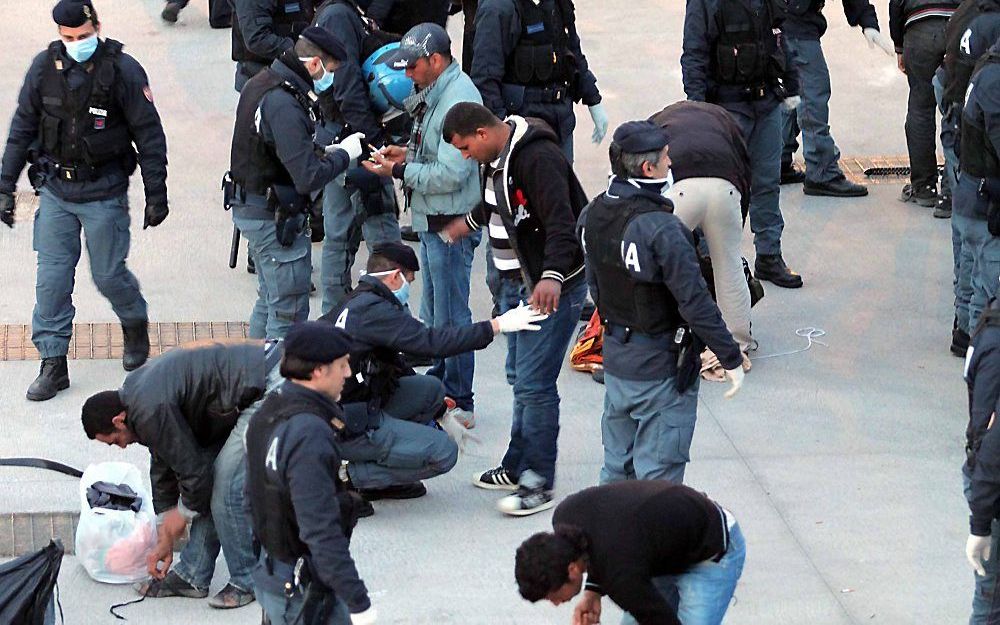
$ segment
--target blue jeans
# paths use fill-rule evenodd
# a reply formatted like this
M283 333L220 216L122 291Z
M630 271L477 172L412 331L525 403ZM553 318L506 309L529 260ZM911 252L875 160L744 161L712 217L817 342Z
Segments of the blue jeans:
M953 286L956 324L958 329L970 333L968 306L970 295L971 250L963 249L961 233L953 219L951 227L953 254ZM942 177L941 196L950 196L953 200L958 188L959 162L955 149L955 141L958 128L958 119L957 107L946 115L942 109L941 132L940 136L945 160L945 165ZM937 74L932 81L939 110L941 110L943 87Z
M729 531L729 547L719 563L708 561L698 563L682 574L653 578L652 582L665 596L670 597L675 590L679 595L678 620L685 625L720 625L730 604L744 565L746 553L745 541L738 523L733 521ZM622 621L622 625L636 625L636 620L626 613Z
M302 622L299 618L303 602L303 596L298 592L289 599L282 593L278 593L266 591L257 591L256 597L262 609L269 619L271 625L311 625ZM337 598L336 607L324 625L350 625L350 613L346 604Z
M783 146L781 104L766 113L759 106L749 107L741 102L739 107L723 104L739 125L747 145L751 168L751 198L749 212L751 229L754 233L754 243L757 254L772 255L781 254L781 239L784 223L779 204L780 165Z
M428 375L414 375L401 378L399 387L388 402L383 405L378 427L353 438L340 441L339 446L343 459L349 461L348 472L354 487L362 489L377 489L431 478L451 471L458 459L458 448L454 441L434 423L433 419L440 411L444 396L440 380Z
M191 522L189 541L181 552L179 562L172 568L180 577L196 588L208 588L215 571L215 564L221 547L230 575L230 583L240 589L248 591L253 589L252 572L257 560L253 554L251 524L244 507L244 487L246 476L246 463L243 437L250 419L258 407L259 402L242 412L234 428L225 442L215 460L211 502L211 516L200 515Z
M351 271L363 236L370 251L377 244L401 240L396 215L392 212L368 216L358 191L352 187L346 186L344 174L325 185L323 201L323 217L325 233L322 250L322 313L326 314L338 306L352 287ZM383 192L390 195L393 191L391 185L386 185Z
M545 490L553 489L557 454L557 441L559 430L559 398L557 380L565 358L568 346L578 322L587 291L586 283L582 279L576 285L562 292L557 311L540 323L541 330L506 334L508 349L506 361L506 377L513 390L513 411L510 443L501 464L515 479L528 469L545 479ZM500 305L502 313L517 307L522 301L527 302L531 294L520 280L502 279L500 285Z
M641 381L622 379L605 372L606 395L602 420L602 440L604 448L604 464L600 476L600 484L632 479L664 479L682 484L695 427L699 384L698 380L683 393L677 393L675 377L650 381Z
M437 328L472 325L472 314L469 305L471 270L475 249L481 241L482 232L476 232L454 243L445 243L436 232L420 232L420 251L423 281L423 289L420 311L421 320L430 327ZM438 359L427 373L442 380L446 395L454 399L459 408L470 411L474 410L473 385L475 358L472 352L444 359Z
M945 27L947 20L931 18L917 21L905 29L903 45L903 56L909 90L905 128L906 141L911 169L910 179L915 188L932 187L937 190L936 123L936 106L932 79L943 60L945 49Z
M806 165L806 179L813 183L827 183L844 175L838 164L840 153L830 132L829 119L829 102L831 95L830 75L819 40L787 38L786 42L799 74L801 102L796 111L786 111L782 106L784 133L784 150L787 156L787 161L791 162L791 154L798 148L796 136L800 127L803 135L803 154Z
M962 238L962 254L966 254L966 248L971 259L969 287L968 292L969 328L974 330L981 314L990 299L996 295L1000 273L1000 238L990 235L986 219L967 216L974 211L986 211L988 203L988 199L979 195L977 180L967 175L960 177L958 188L953 197L954 206L952 219Z
M307 232L301 233L289 247L284 247L277 241L274 222L269 220L239 218L234 213L233 222L247 240L249 251L255 262L258 282L258 297L251 314L248 335L252 338L283 338L293 324L308 319L311 267L311 241Z
M92 278L100 293L111 302L113 311L123 324L144 323L147 319L147 305L141 293L137 279L125 266L130 246L130 223L127 194L106 200L78 203L64 201L43 186L33 226L33 248L37 254L36 299L32 320L32 341L42 358L65 356L68 351L75 311L72 301L76 267L81 255L81 229L85 233Z

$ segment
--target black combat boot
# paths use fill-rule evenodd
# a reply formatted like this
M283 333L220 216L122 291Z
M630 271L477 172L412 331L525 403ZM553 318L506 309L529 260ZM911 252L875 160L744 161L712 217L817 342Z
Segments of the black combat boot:
M755 268L754 275L760 280L766 280L780 287L787 288L799 288L803 286L803 282L801 276L788 268L780 254L772 255L758 254L755 261Z
M841 175L827 182L817 183L811 182L807 180L804 182L803 191L805 195L817 196L840 197L859 197L868 195L868 190L865 186L848 181L844 175Z
M28 388L26 395L27 399L34 401L42 401L50 399L60 391L68 388L70 384L68 374L67 356L44 358L41 363L39 375Z
M805 182L805 171L802 169L797 167L792 163L782 163L780 181L780 185L795 184Z
M180 12L185 6L179 2L172 1L167 3L161 14L161 18L168 23L176 23Z
M144 321L140 323L129 325L122 324L124 339L124 343L122 363L125 371L132 371L143 365L146 361L149 355L150 348L148 330L148 322Z
M964 358L966 355L971 340L970 335L963 330L957 328L953 328L952 341L950 350L953 355Z

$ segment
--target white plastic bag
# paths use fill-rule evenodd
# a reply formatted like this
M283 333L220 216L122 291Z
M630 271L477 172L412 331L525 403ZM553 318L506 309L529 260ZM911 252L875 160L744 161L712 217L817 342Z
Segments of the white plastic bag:
M147 579L146 557L156 545L156 518L149 489L145 486L138 468L132 464L121 462L105 462L88 466L80 481L81 513L75 540L76 554L87 573L96 581L108 583L129 583ZM87 497L87 490L93 484L101 481L117 484L126 484L142 498L140 512L111 510L103 508L90 508Z

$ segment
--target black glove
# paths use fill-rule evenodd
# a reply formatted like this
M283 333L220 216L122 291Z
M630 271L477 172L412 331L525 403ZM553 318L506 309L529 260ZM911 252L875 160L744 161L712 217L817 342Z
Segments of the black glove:
M169 212L166 202L147 202L145 209L145 215L143 229L150 227L156 227L165 220Z
M4 192L0 192L0 220L9 227L13 228L14 222L15 200L13 193Z

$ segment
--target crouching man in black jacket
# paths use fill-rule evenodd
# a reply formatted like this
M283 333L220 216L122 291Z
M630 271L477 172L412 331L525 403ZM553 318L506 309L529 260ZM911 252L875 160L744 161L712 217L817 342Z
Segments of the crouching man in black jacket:
M639 480L588 488L568 498L555 509L552 519L554 533L538 533L524 541L516 553L515 574L520 594L532 603L545 598L556 605L567 602L584 588L584 595L575 607L573 623L600 623L602 597L606 595L626 612L622 625L676 625L687 624L720 625L734 593L745 559L745 540L733 514L698 491L663 480ZM675 609L671 601L679 594L679 603Z
M221 547L230 573L230 581L209 603L216 608L236 608L254 601L251 576L253 561L250 526L243 512L244 459L243 434L266 389L281 380L276 371L281 349L277 342L250 341L198 341L171 350L128 375L120 389L100 392L87 399L82 410L82 423L88 438L124 448L135 442L150 448L151 457L150 473L155 511L161 516L157 548L147 559L152 580L136 587L140 594L151 597L206 597ZM190 539L171 571L174 544L191 521Z
M297 323L287 334L279 372L287 380L270 393L250 422L246 435L247 459L247 501L255 537L261 546L260 561L253 575L259 600L270 623L312 625L374 625L377 615L349 552L349 541L356 520L358 499L347 492L338 477L341 462L336 443L344 428L343 414L337 402L352 370L347 359L352 340L342 331L322 321Z
M485 348L498 333L538 329L533 323L546 317L527 308L515 309L498 318L469 325L430 329L405 310L410 285L419 269L416 253L403 243L387 243L374 248L367 264L367 273L349 296L323 319L346 331L352 339L351 363L354 374L346 383L341 401L346 427L339 445L344 458L349 461L347 471L352 487L368 500L416 498L427 492L421 481L447 472L456 464L459 448L467 434L453 411L447 411L442 380L430 375L417 375L400 357L400 351L410 355L443 358Z
M559 401L557 378L587 293L583 252L575 234L575 222L588 200L552 129L541 120L510 115L504 123L483 106L472 103L458 103L448 112L443 125L443 137L465 156L483 164L484 201L468 215L452 222L443 232L454 239L488 225L494 264L501 278L498 300L502 311L515 310L524 303L548 316L537 332L509 333L506 373L514 395L511 441L500 466L474 475L474 484L481 488L517 491L499 502L499 510L513 516L529 515L552 507L559 424Z

